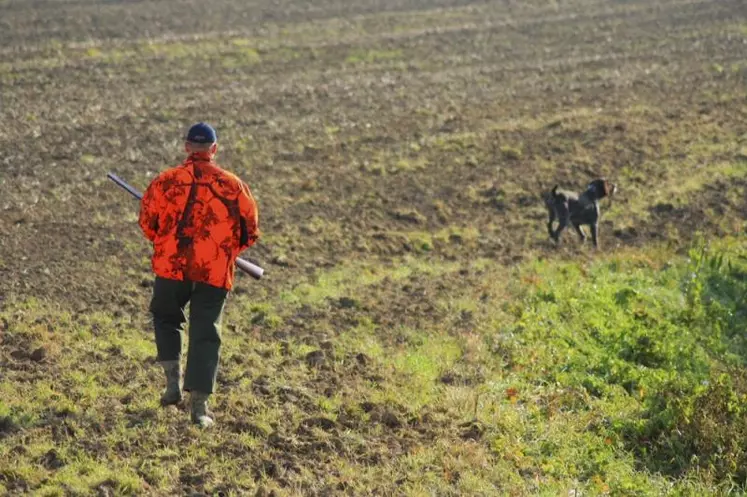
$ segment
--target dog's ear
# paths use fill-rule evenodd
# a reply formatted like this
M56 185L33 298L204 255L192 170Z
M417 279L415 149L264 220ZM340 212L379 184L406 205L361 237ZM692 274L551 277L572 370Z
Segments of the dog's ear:
M606 197L609 193L609 186L607 180L604 178L599 178L590 182L587 188L587 190L593 193L596 197L600 199Z
M613 181L606 181L606 187L608 195L610 198L618 193L618 186L617 184L612 182Z
M604 196L609 196L613 195L616 189L616 185L606 178L602 177L604 178L600 178L600 182L601 182L603 188Z

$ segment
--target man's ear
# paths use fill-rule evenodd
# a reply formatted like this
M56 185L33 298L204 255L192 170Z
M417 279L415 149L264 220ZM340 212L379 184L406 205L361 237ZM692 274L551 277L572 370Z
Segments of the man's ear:
M191 153L191 150L188 142L185 142L184 145L184 149L187 154Z
M212 144L209 150L211 154L215 155L217 153L218 147L218 143L216 142Z

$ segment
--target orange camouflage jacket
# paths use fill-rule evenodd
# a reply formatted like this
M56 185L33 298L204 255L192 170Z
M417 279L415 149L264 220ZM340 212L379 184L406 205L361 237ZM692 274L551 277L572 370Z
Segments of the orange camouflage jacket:
M201 282L217 287L231 290L233 283L235 260L242 251L254 244L259 235L258 224L258 210L254 199L247 185L234 175L222 169L205 153L192 153L182 164L164 171L149 185L142 198L139 219L139 224L144 234L153 244L152 268L156 275L168 279Z

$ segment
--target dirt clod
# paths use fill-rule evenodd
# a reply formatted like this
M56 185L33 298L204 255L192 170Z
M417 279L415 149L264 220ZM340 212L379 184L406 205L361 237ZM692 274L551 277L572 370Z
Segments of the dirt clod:
M384 425L389 428L393 429L400 428L403 424L401 419L395 412L390 409L386 408L378 408L372 412L370 417L371 421L376 423L380 423Z
M309 418L303 421L301 425L308 428L313 427L317 427L321 429L326 431L330 431L335 429L337 425L333 420L323 417L319 417L315 418Z
M252 389L254 393L265 396L268 396L272 394L272 390L270 384L269 378L264 376L260 376L253 381L252 385Z
M35 362L42 362L47 357L48 353L47 349L43 347L39 347L34 350L30 355L30 359Z
M360 302L354 298L346 297L340 297L337 302L339 307L343 309L351 309L360 307Z
M363 367L365 367L369 366L372 362L371 358L365 354L363 353L359 353L355 355L355 359L358 364Z
M325 353L321 350L316 350L308 353L305 357L305 361L307 365L313 368L317 368L321 366L325 363L326 359Z
M232 429L239 433L247 433L257 438L266 438L268 435L268 431L262 427L247 421L238 421L231 424Z
M0 416L0 437L1 439L4 435L8 435L15 432L19 430L19 427L15 421L9 416Z
M279 449L289 449L292 445L292 440L286 437L276 431L271 433L268 437L267 441L270 446Z
M66 465L66 462L63 460L55 449L51 449L40 458L39 462L45 467L50 470L56 470Z
M479 421L475 420L460 425L461 431L460 435L463 439L468 440L480 440L485 432L487 427Z

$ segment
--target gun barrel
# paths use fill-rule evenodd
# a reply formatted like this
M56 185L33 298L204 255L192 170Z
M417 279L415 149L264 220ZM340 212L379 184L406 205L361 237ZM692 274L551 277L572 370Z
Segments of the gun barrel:
M142 194L119 177L115 174L110 172L106 176L113 181L121 187L127 191L137 199L142 199Z

